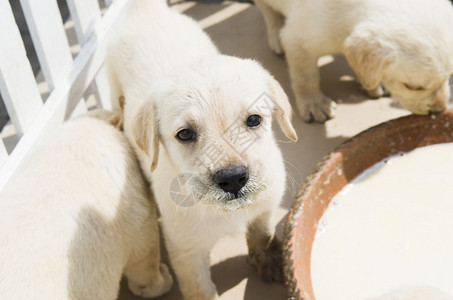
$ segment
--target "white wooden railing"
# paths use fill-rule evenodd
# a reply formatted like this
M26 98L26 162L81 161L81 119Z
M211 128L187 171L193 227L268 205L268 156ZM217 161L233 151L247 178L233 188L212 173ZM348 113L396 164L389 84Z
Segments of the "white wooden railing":
M16 145L6 147L3 138L0 139L0 190L5 186L24 160L37 140L50 128L61 123L73 115L78 114L87 110L83 97L86 90L93 85L97 90L98 106L110 109L110 98L106 75L103 66L107 35L127 0L105 1L106 9L102 15L98 0L67 0L71 18L80 48L80 52L74 58L56 0L20 0L21 5L39 61L43 77L50 93L44 102L26 53L25 47L8 0L0 0L0 91L10 119L10 126L19 141Z

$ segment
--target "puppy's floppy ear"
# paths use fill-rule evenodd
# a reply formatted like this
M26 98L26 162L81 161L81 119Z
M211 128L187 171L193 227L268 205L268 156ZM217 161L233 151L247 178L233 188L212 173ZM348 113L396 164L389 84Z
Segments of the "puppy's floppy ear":
M345 40L344 53L350 65L354 70L359 78L364 88L368 90L371 90L377 87L382 79L385 67L393 58L391 46L387 45L384 45L383 41L378 41L375 33L371 32L363 32L360 34L353 34Z
M294 128L291 122L292 114L292 109L287 96L280 84L269 74L269 79L268 83L269 87L270 95L275 104L274 110L274 114L281 129L286 136L288 138L292 141L295 142L299 139Z
M134 118L132 125L132 134L136 144L139 149L141 150L150 158L151 162L150 171L153 172L157 165L159 152L159 144L158 123L156 113L155 104L150 101L145 103L139 108L137 113Z

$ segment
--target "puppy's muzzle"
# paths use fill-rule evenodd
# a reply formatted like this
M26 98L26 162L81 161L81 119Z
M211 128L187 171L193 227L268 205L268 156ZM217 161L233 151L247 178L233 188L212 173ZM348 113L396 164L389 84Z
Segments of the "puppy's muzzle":
M238 198L238 194L242 187L244 187L247 182L249 178L249 174L247 169L243 166L231 166L220 170L214 173L212 179L223 191L234 194Z
M437 108L439 109L430 110L429 113L431 115L438 115L445 111L447 109L445 108Z

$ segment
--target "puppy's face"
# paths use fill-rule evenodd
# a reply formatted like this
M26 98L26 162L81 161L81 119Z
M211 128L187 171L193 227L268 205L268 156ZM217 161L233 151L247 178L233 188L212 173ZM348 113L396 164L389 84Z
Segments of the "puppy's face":
M272 179L273 153L279 155L271 128L272 119L276 117L285 134L292 140L298 139L290 122L291 109L285 94L275 80L255 62L231 57L216 57L183 71L170 82L159 84L154 95L161 151L165 151L168 158L180 174L186 174L190 179L188 186L195 200L225 210L232 210L243 207L253 202L260 193L264 191Z
M442 111L446 108L450 95L450 90L449 81L450 73L446 71L446 65L441 65L429 59L420 60L412 59L399 59L388 66L384 73L382 81L385 86L389 91L394 99L401 103L402 106L416 114L420 114L437 113Z
M432 26L435 28L428 28L415 34L412 27L405 28L401 27L395 28L387 26L375 28L377 24L372 25L352 34L345 42L345 55L366 89L371 90L377 87L381 81L394 99L401 103L404 107L417 114L437 113L445 109L450 96L449 78L453 71L453 36L441 26Z

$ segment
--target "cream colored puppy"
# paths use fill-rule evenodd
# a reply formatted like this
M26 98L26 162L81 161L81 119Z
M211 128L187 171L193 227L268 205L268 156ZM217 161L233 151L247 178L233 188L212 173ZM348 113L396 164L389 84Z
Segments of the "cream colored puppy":
M269 45L276 54L285 51L297 105L301 117L306 121L323 122L332 117L333 101L321 93L319 85L320 78L317 63L319 57L326 54L343 53L359 78L364 88L374 97L382 96L383 90L379 85L381 81L393 98L401 103L404 107L417 114L424 114L441 111L445 108L450 95L448 80L453 71L453 8L449 0L340 0L336 1L320 0L255 0L264 17L267 28Z
M48 135L37 147L28 159L25 166L0 193L0 299L8 300L35 299L81 299L117 299L122 273L128 278L129 287L134 294L146 297L158 296L168 291L172 285L172 279L166 266L160 262L159 234L156 208L133 151L123 134L106 122L88 116L68 122ZM107 119L113 118L114 114L104 111L94 112L98 118Z
M214 45L193 20L169 9L163 1L132 0L125 14L125 19L118 24L118 29L111 42L107 61L112 79L117 89L113 102L117 102L118 96L124 95L124 132L136 146L143 169L150 180L161 212L161 223L170 258L185 299L213 299L217 297L216 289L210 277L210 251L218 239L229 234L246 231L250 262L256 266L261 277L267 280L282 280L280 243L274 238L273 212L280 202L285 189L285 170L281 153L275 141L271 128L272 119L276 119L286 136L295 142L297 136L290 122L291 108L285 93L275 79L255 61L220 55Z

